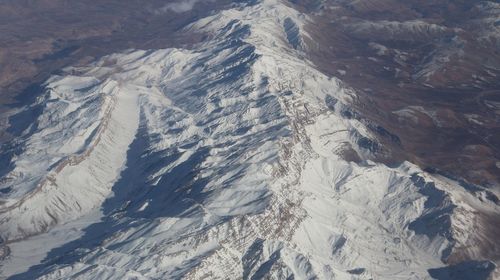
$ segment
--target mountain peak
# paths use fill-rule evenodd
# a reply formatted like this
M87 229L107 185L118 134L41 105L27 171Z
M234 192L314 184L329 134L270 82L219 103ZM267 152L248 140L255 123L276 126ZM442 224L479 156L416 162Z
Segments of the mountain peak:
M89 64L67 68L44 83L44 93L24 110L38 108L31 125L12 144L18 152L12 160L12 169L4 176L0 210L0 231L6 256L1 271L14 279L182 279L424 279L430 277L443 279L460 271L486 279L494 274L495 264L482 258L488 244L494 243L494 230L489 227L500 207L494 191L426 170L408 161L392 166L376 161L374 155L383 144L374 130L390 133L365 117L352 105L358 101L358 91L340 79L321 72L307 54L313 47L308 27L315 20L287 1L265 0L234 4L189 24L179 32L205 34L205 39L192 47L125 51L105 56ZM352 26L353 33L376 32L397 36L413 32L439 34L447 30L412 20L404 23L379 22ZM26 249L36 245L37 258L25 259ZM385 28L395 29L397 33L387 33Z

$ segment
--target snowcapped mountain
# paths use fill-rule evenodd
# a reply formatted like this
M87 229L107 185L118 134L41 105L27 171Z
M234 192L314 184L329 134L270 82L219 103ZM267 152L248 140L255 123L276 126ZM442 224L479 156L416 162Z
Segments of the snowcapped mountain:
M205 33L206 38L194 47L151 50L133 50L109 55L85 66L70 67L46 81L44 92L26 110L36 110L36 117L20 136L11 142L9 149L17 151L11 160L11 169L3 175L0 211L0 235L2 239L2 275L14 279L429 279L485 279L498 277L498 239L496 226L500 206L497 191L425 171L408 161L393 167L377 162L370 156L380 143L365 119L357 117L351 105L358 99L356 91L337 78L324 75L307 57L311 37L306 28L314 20L283 0L263 0L234 4L188 25L180 32ZM402 24L385 22L350 25L355 34L378 32L391 36L403 36L409 32L431 33L435 36L447 31L437 26L414 21Z

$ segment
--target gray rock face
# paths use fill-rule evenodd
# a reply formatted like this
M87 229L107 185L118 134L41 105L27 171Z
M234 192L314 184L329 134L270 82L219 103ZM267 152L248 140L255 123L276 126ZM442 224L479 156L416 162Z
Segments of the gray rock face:
M7 168L2 169L0 217L1 275L13 279L427 279L486 279L497 276L495 227L492 222L500 211L496 189L470 183L440 171L425 169L410 161L381 162L379 155L393 156L392 152L406 148L406 138L394 133L391 127L359 106L364 97L360 90L337 77L326 74L314 58L319 52L311 39L318 35L312 27L329 11L338 11L345 1L303 3L299 1L265 0L233 3L191 20L176 32L185 34L203 34L203 39L190 46L116 52L84 64L63 69L45 82L39 96L16 114L13 123L20 123L3 154L9 154ZM388 24L377 18L383 25L343 26L342 30L356 29L356 39L381 31L390 40L413 32L423 36L440 37L445 31L433 25ZM194 1L189 3L173 2L154 13L189 14L204 4ZM398 113L403 116L426 114L417 106ZM364 10L370 1L351 2L351 10ZM384 48L371 44L382 53Z

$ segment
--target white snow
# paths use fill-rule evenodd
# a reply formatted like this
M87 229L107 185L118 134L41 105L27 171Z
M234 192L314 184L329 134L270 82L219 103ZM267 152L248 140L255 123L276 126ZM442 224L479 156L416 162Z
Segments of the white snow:
M341 81L318 72L290 43L283 25L285 19L293 19L301 36L306 36L302 26L309 20L289 5L277 0L265 0L252 5L237 5L191 24L184 31L210 32L214 36L190 50L176 49L125 52L111 55L77 71L82 75L54 77L47 82L47 94L36 101L45 106L35 133L27 135L24 151L14 161L16 178L8 183L14 190L0 209L0 232L13 251L1 269L2 275L9 276L38 263L50 248L66 249L62 244L71 239L88 241L86 250L70 250L64 254L64 264L54 259L44 260L45 269L26 277L45 279L223 279L259 278L283 279L292 276L298 279L429 279L428 269L445 266L441 258L448 247L468 245L464 221L475 211L498 211L498 205L483 202L453 181L426 173L408 162L393 168L367 160L365 149L356 144L360 137L371 138L369 130L354 118L344 118L340 112L348 108L357 93L343 86ZM426 217L440 214L451 221L450 226L431 231L431 227L420 226ZM348 150L359 155L360 162L347 161L343 156ZM395 114L413 117L415 110L407 107ZM92 237L88 224L101 234ZM75 232L63 238L65 232ZM32 253L25 248L34 247Z

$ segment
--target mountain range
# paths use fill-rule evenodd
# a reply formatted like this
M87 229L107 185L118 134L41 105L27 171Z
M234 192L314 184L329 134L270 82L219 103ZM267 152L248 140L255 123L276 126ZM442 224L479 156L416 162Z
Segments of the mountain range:
M139 1L108 1L81 10L97 19L69 20L81 1L53 1L7 1L0 5L0 14L7 14L2 61L8 66L0 71L3 92L0 179L0 273L7 279L472 279L498 279L500 259L500 83L500 4L490 1L311 0L199 1L152 1L144 5ZM34 29L13 24L30 12L28 6L42 11L31 20L44 23L44 33L33 37L32 42L46 42L36 50L15 32ZM47 15L53 15L58 24L68 21L67 26L48 30ZM12 48L27 43L25 49ZM105 17L114 11L116 18Z

